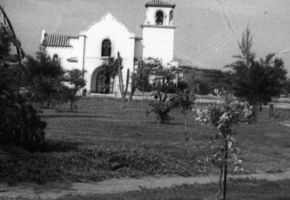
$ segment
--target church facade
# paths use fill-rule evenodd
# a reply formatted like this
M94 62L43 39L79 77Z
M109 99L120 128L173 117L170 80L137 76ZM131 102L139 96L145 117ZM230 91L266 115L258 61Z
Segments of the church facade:
M90 25L87 29L82 31L76 36L47 34L43 29L41 37L41 46L46 53L52 58L58 58L65 70L79 69L85 72L84 75L86 81L86 85L85 89L88 94L109 94L120 97L118 77L114 78L104 76L104 69L110 58L117 58L118 51L122 57L123 73L124 78L128 68L132 74L136 66L137 61L149 58L155 58L160 60L164 66L177 65L174 61L174 37L175 27L173 21L173 14L175 5L163 0L153 0L145 4L146 12L146 17L144 22L141 26L142 30L142 37L138 37L130 31L110 13L105 14L101 19Z

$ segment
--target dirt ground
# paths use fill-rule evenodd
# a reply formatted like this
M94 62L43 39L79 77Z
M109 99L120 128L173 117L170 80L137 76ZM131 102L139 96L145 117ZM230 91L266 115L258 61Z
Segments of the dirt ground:
M49 183L45 185L26 184L15 186L0 185L0 198L4 199L7 198L18 198L20 197L30 199L50 199L54 200L64 196L69 195L75 196L78 195L82 196L98 194L110 194L126 192L133 191L139 191L143 189L164 188L168 188L179 185L188 184L206 184L214 182L217 182L218 178L217 176L186 177L165 177L146 177L138 179L129 178L115 179L108 180L96 183ZM230 176L230 178L239 179L249 179L264 180L275 181L287 179L290 179L290 170L282 173L278 173L272 174L262 173L247 175L238 175Z

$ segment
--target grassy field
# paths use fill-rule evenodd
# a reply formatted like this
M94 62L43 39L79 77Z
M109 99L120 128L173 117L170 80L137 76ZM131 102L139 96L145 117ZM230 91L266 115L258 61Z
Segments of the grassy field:
M92 195L77 196L73 195L69 195L56 199L59 200L216 200L215 195L217 191L217 185L212 183L213 184L199 185L198 184L192 185L183 185L165 189L155 188L157 189L144 189L141 191L129 192L114 194ZM245 179L241 180L230 180L228 186L227 200L290 200L290 182L289 180L270 182L263 180L258 181L251 179ZM29 200L24 198L19 197L17 198L3 198L3 200Z
M99 98L86 98L78 102L78 109L75 113L65 112L58 112L47 110L42 114L42 118L49 124L46 130L47 143L41 152L31 154L18 148L1 147L0 156L0 177L2 181L13 184L18 182L29 181L40 183L48 181L79 181L84 182L101 180L114 177L130 176L135 177L151 175L176 174L184 176L193 176L199 174L213 173L212 169L198 161L203 159L208 145L209 138L212 134L212 130L195 122L193 116L189 117L189 143L186 145L183 139L183 120L181 114L176 111L171 114L174 119L171 124L167 125L157 123L154 115L146 116L148 101L137 101L129 105L123 105L120 100ZM238 133L237 139L246 172L254 172L265 171L271 173L281 172L290 169L290 129L279 124L279 120L270 118L266 110L259 114L259 119L256 124L242 125L237 129Z
M173 188L167 189L160 189L148 190L146 189L141 192L131 192L120 194L105 195L91 196L79 196L75 197L71 196L64 197L58 200L215 200L215 195L217 191L217 184L208 184L206 185L187 185L177 186ZM290 182L289 180L274 182L263 181L249 180L231 180L229 184L228 192L227 197L228 200L290 200Z

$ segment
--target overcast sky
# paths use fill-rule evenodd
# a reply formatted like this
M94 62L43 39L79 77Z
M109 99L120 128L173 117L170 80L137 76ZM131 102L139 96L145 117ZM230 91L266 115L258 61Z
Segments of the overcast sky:
M176 5L175 12L175 24L177 27L175 35L175 57L183 63L206 68L215 68L222 69L224 65L231 63L233 60L232 56L239 53L237 42L242 38L240 37L248 24L254 37L254 50L258 56L264 56L268 53L275 53L284 59L288 71L290 71L290 0L175 0ZM146 0L0 0L10 18L26 52L33 55L38 48L40 40L41 31L45 29L48 33L76 35L97 20L107 12L111 12L117 19L127 26L129 30L137 35L141 36L141 30L140 25L145 21L145 6Z

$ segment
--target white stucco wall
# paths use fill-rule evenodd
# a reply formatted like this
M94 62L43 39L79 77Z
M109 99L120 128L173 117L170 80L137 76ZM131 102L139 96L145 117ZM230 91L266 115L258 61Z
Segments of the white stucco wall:
M135 40L135 58L139 60L141 60L143 57L143 46L142 39L139 39Z
M128 67L132 73L133 68L134 55L135 49L135 35L129 31L123 24L116 20L116 18L112 16L112 14L108 13L98 21L94 23L86 30L81 32L80 35L86 35L85 62L85 68L86 72L85 76L87 81L86 89L90 92L91 81L91 77L93 73L97 68L101 66L106 58L101 57L101 53L102 43L104 39L110 39L112 46L112 52L111 56L117 59L117 54L119 51L123 61L123 71L124 83Z
M142 27L142 31L143 59L150 57L160 59L162 60L163 65L166 65L173 60L174 54L174 38L175 26L173 26L173 17L170 21L170 12L174 13L173 12L174 8L172 7L146 7L146 18L144 24L140 27ZM162 11L164 15L163 21L163 25L156 25L156 14L158 11Z
M145 25L144 24L142 33L143 43L143 58L146 58L151 57L161 59L163 64L165 65L169 62L173 60L174 52L174 34L175 28L173 27L167 27L157 26Z
M79 66L79 62L75 63L76 62L71 62L67 61L67 59L73 57L74 53L74 48L66 47L51 47L49 46L45 48L46 53L48 54L52 59L54 55L57 55L60 60L61 65L65 70L78 69L82 69L80 65Z
M78 69L81 70L83 69L83 51L84 37L82 36L76 36L78 37L73 37L69 39L71 47L57 47L47 46L45 47L45 51L52 59L54 55L57 55L60 60L61 64L62 67L66 70ZM71 62L66 59L73 58L73 57L77 59L77 62ZM44 31L43 34L45 33Z

